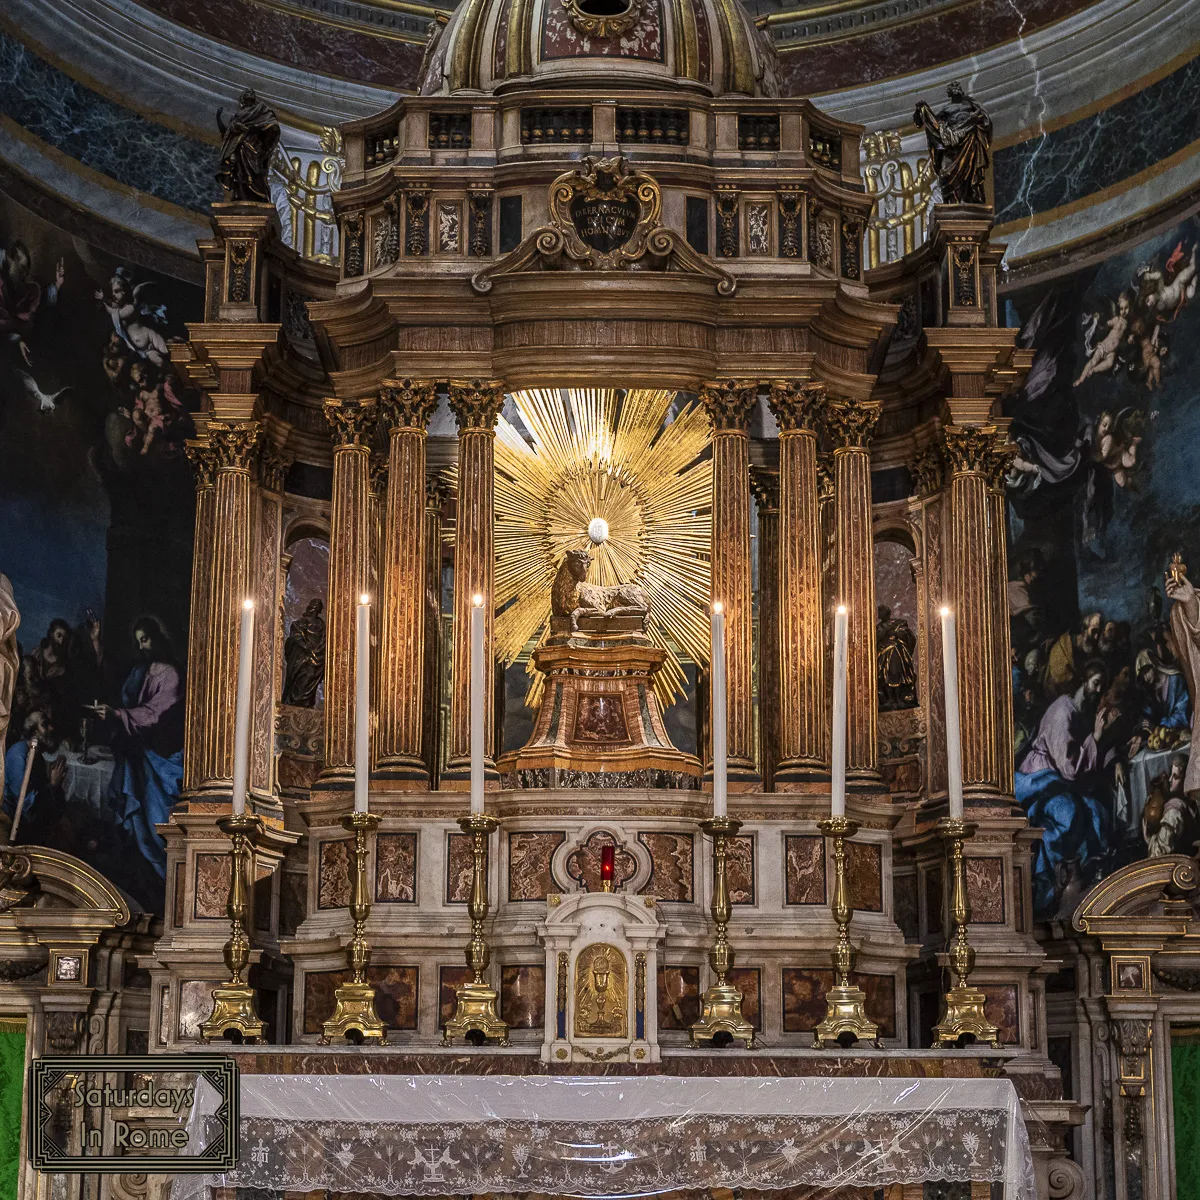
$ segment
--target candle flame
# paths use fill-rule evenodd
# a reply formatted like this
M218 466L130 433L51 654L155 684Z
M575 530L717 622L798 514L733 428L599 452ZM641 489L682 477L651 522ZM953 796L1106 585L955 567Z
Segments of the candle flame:
M248 611L254 609L254 603L253 599L248 598L243 601L243 608Z
M474 607L479 608L483 607L484 599L482 594L476 593L472 598L472 603Z
M723 612L723 603L718 600L712 602L712 613L719 614Z
M368 605L370 602L370 596L366 593L361 593L359 600L360 605Z
M940 611L940 615L944 618L949 616L951 610L946 606L942 606L939 611Z
M847 609L845 605L838 605L836 611L839 615L843 615L847 613Z

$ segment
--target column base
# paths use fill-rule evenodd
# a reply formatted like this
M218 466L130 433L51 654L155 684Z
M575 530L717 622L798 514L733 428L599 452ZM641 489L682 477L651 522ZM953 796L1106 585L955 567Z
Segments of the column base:
M470 757L454 757L448 762L439 779L439 789L448 791L467 792L470 788ZM493 760L488 756L484 761L484 783L487 790L496 791L500 790L500 777Z
M827 764L806 759L785 759L775 767L773 783L775 792L797 792L828 791L830 784L830 771Z
M430 780L426 764L418 755L395 755L382 758L371 774L371 787L386 791L429 791Z
M846 781L847 791L855 793L878 793L886 791L879 768L848 768Z
M736 793L762 791L762 779L752 759L730 757L727 764L727 791ZM712 762L708 762L702 780L703 790L710 791L713 780Z
M311 790L315 792L344 791L352 791L354 786L354 766L336 766L324 768L313 785Z

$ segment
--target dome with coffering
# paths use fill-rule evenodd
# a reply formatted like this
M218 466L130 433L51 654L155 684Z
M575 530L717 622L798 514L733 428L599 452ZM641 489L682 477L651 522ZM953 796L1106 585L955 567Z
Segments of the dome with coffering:
M490 93L526 87L685 88L709 95L779 96L780 88L774 49L738 0L462 0L447 25L432 35L421 77L420 94Z

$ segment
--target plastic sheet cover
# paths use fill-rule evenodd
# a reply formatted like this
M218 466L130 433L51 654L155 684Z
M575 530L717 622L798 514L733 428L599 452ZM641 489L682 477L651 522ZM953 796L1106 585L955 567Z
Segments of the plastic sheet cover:
M1000 1079L572 1077L267 1075L241 1077L241 1165L233 1176L175 1178L174 1200L201 1200L209 1186L426 1196L532 1192L573 1197L634 1197L710 1188L805 1191L933 1180L1003 1182L1006 1200L1037 1200L1028 1138L1012 1082ZM210 1088L200 1093L190 1121L197 1136L216 1097Z

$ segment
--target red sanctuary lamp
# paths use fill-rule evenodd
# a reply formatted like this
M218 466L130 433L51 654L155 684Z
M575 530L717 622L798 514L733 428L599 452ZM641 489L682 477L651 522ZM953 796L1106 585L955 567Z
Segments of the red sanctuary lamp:
M615 845L604 845L601 849L601 875L602 891L611 893L614 889L615 867Z

